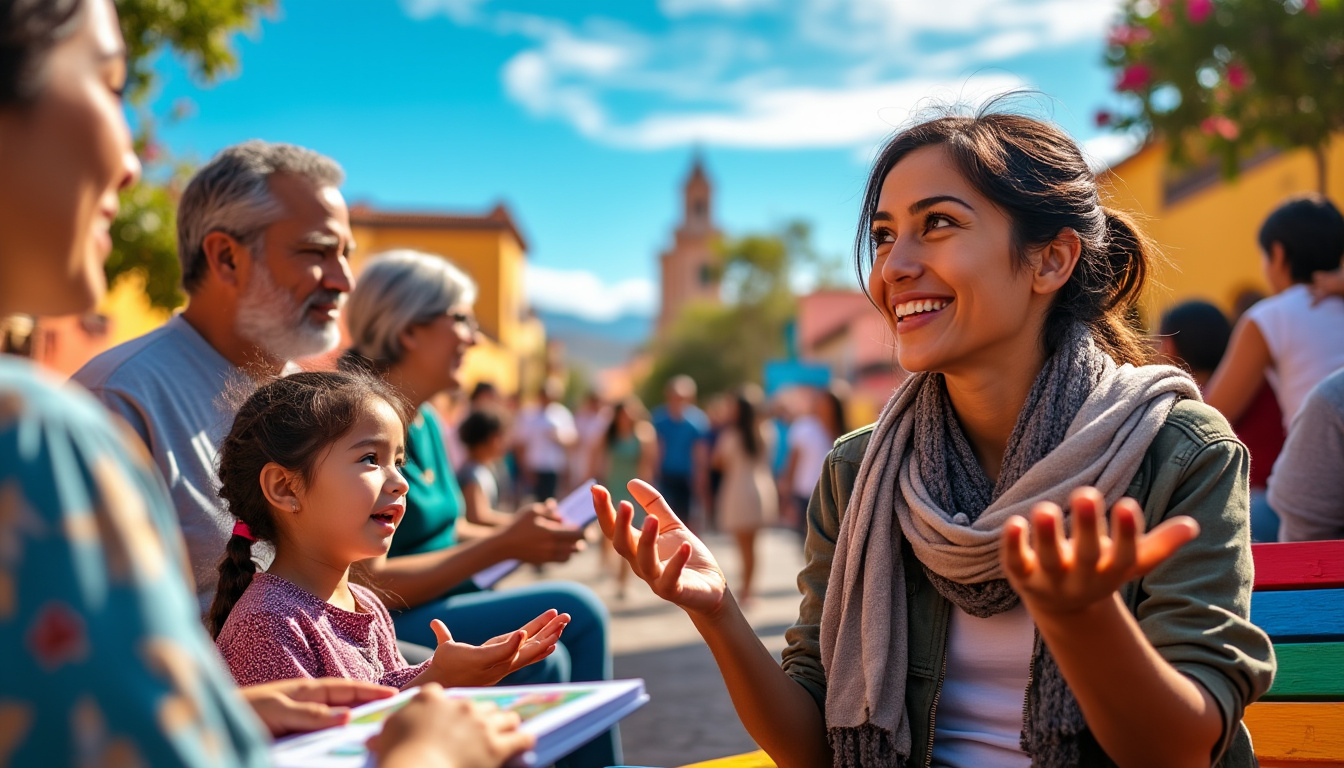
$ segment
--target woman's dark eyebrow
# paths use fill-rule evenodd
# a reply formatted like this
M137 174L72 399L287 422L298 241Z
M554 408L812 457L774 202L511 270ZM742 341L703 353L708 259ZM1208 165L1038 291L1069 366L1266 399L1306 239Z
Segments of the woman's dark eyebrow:
M962 206L974 212L974 208L964 201L954 196L948 195L939 195L922 199L912 204L908 210L911 215L915 215L937 204L944 202L951 202Z

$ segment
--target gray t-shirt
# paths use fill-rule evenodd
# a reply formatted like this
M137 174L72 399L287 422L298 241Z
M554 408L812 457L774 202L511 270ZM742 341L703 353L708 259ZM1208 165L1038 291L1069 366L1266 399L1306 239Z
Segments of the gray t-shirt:
M1279 537L1281 541L1306 541L1344 538L1344 368L1331 374L1312 389L1294 417L1286 440L1268 481L1268 502L1281 519Z
M237 408L255 386L252 379L218 353L181 315L176 315L160 328L111 349L94 358L72 377L115 413L123 417L147 445L168 486L187 544L197 592L203 614L213 599L218 578L217 569L235 520L218 494L217 450L230 429Z

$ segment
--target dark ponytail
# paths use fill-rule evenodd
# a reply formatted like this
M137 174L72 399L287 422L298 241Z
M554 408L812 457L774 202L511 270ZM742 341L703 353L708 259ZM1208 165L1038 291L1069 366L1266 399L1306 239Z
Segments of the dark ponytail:
M1026 116L992 112L996 100L975 116L948 115L924 122L897 134L882 150L868 179L855 247L855 263L862 280L871 267L874 251L870 229L883 183L893 167L909 153L926 146L942 146L968 183L1002 210L1012 222L1014 256L1025 265L1033 249L1043 247L1069 228L1078 236L1081 246L1079 259L1068 282L1058 292L1045 322L1043 343L1047 354L1052 354L1076 322L1087 326L1099 347L1119 363L1145 364L1151 355L1137 328L1137 303L1156 250L1128 215L1102 206L1096 178L1074 140L1056 126Z
M313 471L325 449L349 431L375 398L389 403L407 425L411 408L384 381L364 372L304 372L272 380L252 393L239 409L232 426L221 447L219 458L220 494L232 515L247 525L254 540L276 542L275 510L261 489L260 477L262 469L270 462L297 473L302 483L311 482ZM208 629L217 639L229 615L257 573L249 538L236 534L230 537L220 564L218 588L208 614Z

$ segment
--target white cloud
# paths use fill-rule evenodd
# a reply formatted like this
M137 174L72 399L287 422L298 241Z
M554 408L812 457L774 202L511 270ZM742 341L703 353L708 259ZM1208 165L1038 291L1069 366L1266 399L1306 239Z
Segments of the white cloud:
M768 7L774 4L774 0L659 0L658 7L663 14L671 18L678 18L695 14L741 14Z
M1142 146L1142 137L1126 133L1113 133L1099 136L1084 142L1082 148L1085 157L1094 172L1100 172L1133 155Z
M445 15L457 23L472 23L478 19L478 7L485 4L489 0L401 0L402 7L412 18L423 19L440 14Z
M596 15L577 21L498 8L510 0L495 0L486 14L483 0L401 0L409 6L480 14L475 23L498 34L525 37L525 47L506 62L500 74L508 96L534 116L562 120L593 140L612 145L649 149L692 144L763 148L848 147L862 150L906 120L911 110L934 96L972 102L986 93L1029 85L995 66L1037 50L1101 38L1120 0L835 0L659 0L666 23L641 26Z
M584 270L561 270L528 263L524 282L527 299L534 307L577 316L596 321L605 321L631 314L651 316L657 313L659 300L658 289L651 280L631 278L608 285L597 274Z

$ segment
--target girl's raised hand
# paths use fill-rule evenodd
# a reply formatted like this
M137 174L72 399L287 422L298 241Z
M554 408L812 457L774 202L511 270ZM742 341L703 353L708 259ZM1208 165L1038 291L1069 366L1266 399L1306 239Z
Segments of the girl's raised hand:
M429 665L436 682L446 687L461 686L489 686L516 670L545 658L553 652L564 628L570 620L569 614L560 614L551 608L518 630L496 637L478 646L455 641L445 624L437 618L430 623L439 644Z
M629 502L622 501L618 510L612 507L610 492L601 485L593 486L593 502L602 531L612 542L615 551L629 562L635 574L649 584L657 595L691 613L711 615L721 607L728 590L723 573L707 547L685 525L671 509L658 491L646 482L636 479L628 484L627 488L648 514L641 531L632 527L634 509Z
M1184 515L1167 520L1145 535L1142 510L1135 500L1124 497L1111 508L1109 536L1103 529L1104 498L1094 487L1076 488L1069 500L1073 528L1072 537L1065 536L1063 510L1051 502L1039 502L1032 508L1030 522L1017 515L1005 523L1000 548L1001 564L1010 583L1036 619L1077 614L1113 595L1122 585L1149 572L1199 533L1198 522Z

